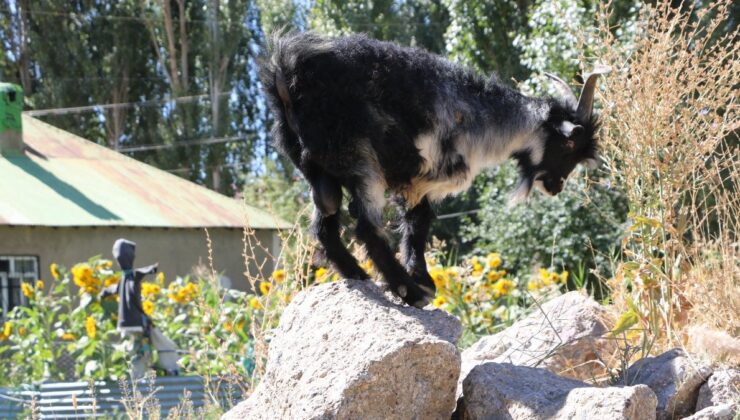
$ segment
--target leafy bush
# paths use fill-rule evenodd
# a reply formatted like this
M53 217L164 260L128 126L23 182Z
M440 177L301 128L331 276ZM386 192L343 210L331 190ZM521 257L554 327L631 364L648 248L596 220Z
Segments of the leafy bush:
M38 280L36 284L22 283L22 291L30 305L16 307L6 315L3 332L0 336L0 362L2 366L4 382L13 384L37 382L44 379L62 379L65 373L60 368L59 362L65 353L74 359L75 374L80 377L120 377L125 369L126 352L115 331L115 311L111 309L111 301L115 305L114 297L104 299L100 297L103 285L116 285L120 279L120 273L113 272L111 261L94 258L86 263L77 265L72 269L77 276L52 263L51 268L52 280L45 289L43 280ZM71 293L72 284L76 284L81 292L78 299Z
M286 163L290 170L281 170L276 162L271 160L264 160L264 172L259 175L247 173L244 180L245 186L243 192L245 203L264 209L286 220L293 221L299 220L305 226L308 222L306 217L300 217L310 200L310 194L308 194L308 185L301 176L288 176L285 172L292 171L292 166Z
M607 275L612 257L619 246L619 240L627 212L627 202L620 193L606 184L579 174L574 174L563 192L555 197L547 197L534 191L528 202L513 206L508 204L508 193L513 190L516 179L516 168L512 165L505 165L496 169L489 182L480 184L479 199L480 209L475 218L470 218L463 227L466 239L475 243L476 252L481 253L499 250L514 274L523 274L531 272L534 266L557 267L574 273L594 269L601 275ZM599 282L592 282L591 287L601 294Z

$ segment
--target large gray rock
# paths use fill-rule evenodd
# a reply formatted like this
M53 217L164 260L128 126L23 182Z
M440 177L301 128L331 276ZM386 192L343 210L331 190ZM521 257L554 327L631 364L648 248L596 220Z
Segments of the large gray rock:
M649 386L658 397L657 418L661 420L685 417L693 413L696 406L700 387L707 379L711 373L711 368L697 360L690 359L682 349L673 349L656 357L650 357L639 360L631 365L619 383L626 385L643 384Z
M707 407L699 411L688 417L683 418L682 420L733 420L738 413L733 408L731 404L721 404L719 405Z
M616 342L603 336L611 330L607 325L608 315L606 309L592 299L577 292L570 292L551 300L534 310L531 314L500 333L482 338L462 353L462 367L458 390L459 395L462 382L470 370L477 365L489 361L534 367L541 367L563 376L584 380L601 376L606 373L600 360L609 361L616 351Z
M713 372L707 381L700 387L696 408L697 411L705 409L712 406L729 405L732 411L739 410L740 396L740 370L733 368L727 369L718 369Z
M609 419L654 420L657 400L653 392L646 386L596 388L581 381L560 377L544 369L489 362L477 366L469 373L463 384L464 400L457 413L460 418L468 420L489 419L531 420L538 419Z
M455 407L455 392L461 358L455 346L461 332L460 321L440 310L423 310L390 302L377 285L367 281L345 280L312 287L299 294L286 309L270 344L266 371L255 391L249 398L224 415L223 419L382 419L393 418L448 419Z

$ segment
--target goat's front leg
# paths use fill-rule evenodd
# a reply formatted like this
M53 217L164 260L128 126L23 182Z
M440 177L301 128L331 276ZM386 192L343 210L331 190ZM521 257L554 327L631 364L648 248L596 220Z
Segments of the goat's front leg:
M401 249L403 264L412 278L422 289L429 296L434 296L436 292L435 285L427 271L426 262L424 254L425 247L431 223L435 216L430 203L426 197L415 206L405 211L401 223L402 234Z
M415 282L395 257L394 252L381 234L380 217L381 208L374 208L371 200L357 198L358 208L358 220L356 230L357 238L364 243L367 253L383 276L393 293L402 298L406 303L420 308L426 306L432 297Z

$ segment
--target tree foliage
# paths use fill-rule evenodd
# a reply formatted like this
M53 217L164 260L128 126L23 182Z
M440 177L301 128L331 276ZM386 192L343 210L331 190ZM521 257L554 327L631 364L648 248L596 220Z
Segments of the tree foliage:
M357 32L366 33L373 38L398 42L407 45L423 47L431 51L440 53L445 49L443 36L448 24L448 11L441 0L414 0L408 1L386 0L375 1L367 0L315 0L309 15L309 28L331 36Z
M238 173L271 152L265 147L266 118L256 77L256 59L264 42L258 6L250 0L146 0L57 2L41 0L32 2L9 2L3 13L2 43L10 48L4 57L2 72L4 81L20 82L24 88L29 107L36 110L56 109L38 117L54 125L115 149L144 148L128 152L131 156L230 194L240 189ZM64 110L71 107L87 107L81 110Z
M471 1L459 0L444 0L450 15L450 23L445 33L445 41L446 51L453 60L486 72L495 71L503 80L520 79L527 74L519 58L520 53L513 42L516 35L526 30L527 12L530 5L528 0L496 0L492 1L480 0Z

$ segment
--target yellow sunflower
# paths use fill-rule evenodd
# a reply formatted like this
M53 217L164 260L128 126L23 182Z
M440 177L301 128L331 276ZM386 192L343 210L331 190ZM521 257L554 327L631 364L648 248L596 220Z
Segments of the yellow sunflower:
M272 284L268 282L261 282L259 286L260 292L263 294L261 295L266 295L270 293L272 286Z
M96 335L97 328L95 320L92 316L88 316L85 322L85 327L88 337L94 339Z

